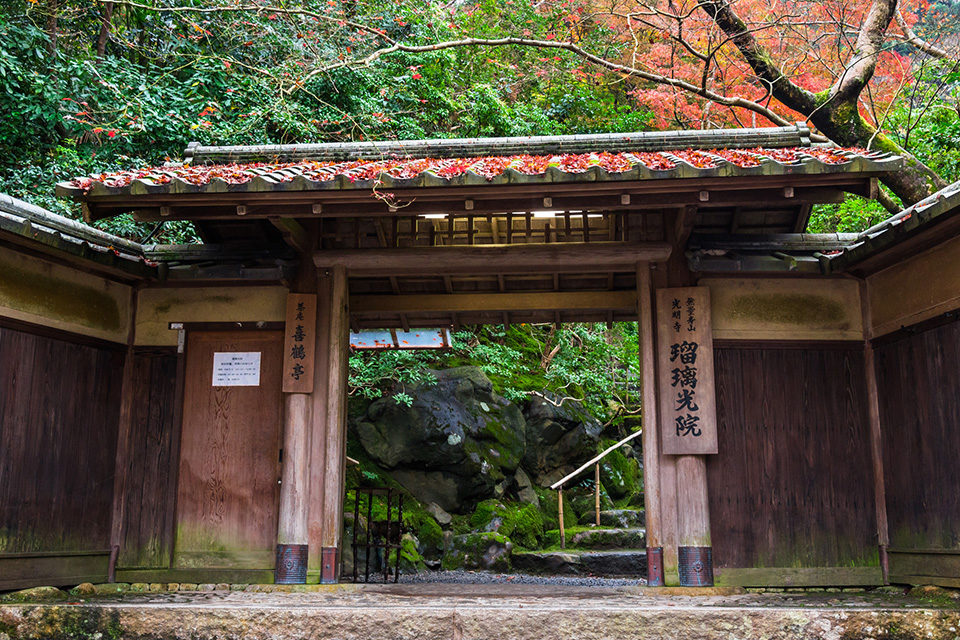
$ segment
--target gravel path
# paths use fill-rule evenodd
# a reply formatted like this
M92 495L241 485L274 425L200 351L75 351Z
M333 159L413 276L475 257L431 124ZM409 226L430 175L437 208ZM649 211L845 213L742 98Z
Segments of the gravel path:
M610 578L591 576L539 576L523 574L501 574L479 571L455 570L457 571L427 571L414 574L400 574L400 584L434 583L447 584L520 584L585 586L606 587L641 586L646 584L646 580L635 578Z

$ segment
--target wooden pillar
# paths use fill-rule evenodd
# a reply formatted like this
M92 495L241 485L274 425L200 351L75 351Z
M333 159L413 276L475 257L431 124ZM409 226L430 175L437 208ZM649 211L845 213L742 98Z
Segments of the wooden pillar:
M638 263L637 268L637 287L638 323L642 381L642 436L644 471L644 498L647 541L648 586L664 586L663 547L661 541L661 516L659 428L656 390L657 384L652 292L649 263Z
M678 555L678 569L681 586L711 586L714 584L707 484L706 460L704 456L685 455L676 457Z
M656 404L657 420L654 424L657 434L653 436L656 440L658 457L655 466L659 465L659 501L660 535L658 542L663 547L663 570L664 580L667 585L675 585L679 583L678 570L676 472L676 456L663 454L659 423L660 419L659 404ZM654 292L658 289L669 287L669 276L664 264L656 264L650 272L651 284L651 299L655 300ZM652 336L651 345L656 353L657 346L655 330L651 330ZM651 313L656 314L657 310L652 301ZM654 403L660 400L655 390L654 395ZM655 366L655 380L660 376Z
M875 356L871 341L873 337L872 322L872 315L869 298L869 289L866 280L859 280L859 290L864 336L864 367L867 392L869 431L877 527L879 559L884 583L888 583L889 569L888 549L889 545L889 535L886 504L885 480L883 460L881 424L879 405L879 394L876 377Z
M308 530L309 546L308 573L310 581L319 580L322 570L322 563L325 477L324 478L327 443L325 428L328 400L327 394L330 354L329 308L332 291L332 280L325 270L319 270L317 282L318 305L317 322L317 332L314 355L315 370L313 391L311 395L312 406L309 483L310 497L308 520Z
M130 297L129 324L122 376L121 399L118 426L117 446L115 456L115 468L111 522L110 549L107 581L113 583L116 579L116 568L125 532L124 527L126 516L125 510L131 461L131 438L135 389L134 348L136 317L139 287L132 287Z
M311 421L311 396L305 393L289 393L285 396L283 454L275 572L275 582L279 584L304 584L307 578L309 539L308 532L310 431Z
M336 266L322 271L321 278L330 278L330 296L322 312L327 315L329 331L329 352L326 386L326 413L322 420L322 427L326 442L323 463L323 502L321 522L321 583L334 583L339 579L340 547L342 537L346 447L347 391L349 336L348 291L346 268L342 266Z
M309 550L310 459L313 415L312 397L316 366L313 359L320 323L317 319L316 301L311 291L316 289L316 280L312 261L307 257L302 257L301 272L293 290L287 299L284 352L284 396L282 465L274 582L281 584L303 584L307 582Z

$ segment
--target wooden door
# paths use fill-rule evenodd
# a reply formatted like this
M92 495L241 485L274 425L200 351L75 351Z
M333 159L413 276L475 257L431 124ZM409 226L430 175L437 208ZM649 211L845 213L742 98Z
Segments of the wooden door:
M180 457L174 566L184 568L269 569L273 567L277 531L282 423L281 373L283 333L279 331L206 331L189 333L187 343L183 419ZM252 375L255 354L259 354L259 384L253 385L253 376L241 377L226 375L224 369L225 354L233 354Z

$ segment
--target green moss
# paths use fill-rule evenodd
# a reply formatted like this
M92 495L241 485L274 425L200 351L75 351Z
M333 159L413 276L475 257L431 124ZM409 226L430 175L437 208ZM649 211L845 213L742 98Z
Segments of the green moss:
M32 613L32 637L41 637L47 640L118 640L123 637L123 630L120 624L117 612L108 612L99 607L74 606L68 607L56 607L41 608ZM19 638L14 629L6 633L14 640Z
M434 549L438 550L442 549L443 543L443 531L439 524L432 515L423 510L417 509L404 513L404 523L408 530L414 533L420 543L421 549Z
M560 534L559 529L552 529L544 532L543 543L543 551L557 551L561 549L560 542ZM565 528L564 534L568 542L578 533L594 530L596 527L586 526L571 526ZM571 547L566 548L571 550Z
M501 523L497 531L518 546L529 549L537 548L543 535L543 520L540 510L532 505L518 503L504 502L494 499L479 503L469 522L474 529L483 529L496 519L500 519Z
M391 566L394 566L396 562L396 555L399 551L400 555L400 568L402 572L420 572L426 570L426 565L423 558L419 552L416 541L410 535L405 535L401 540L401 545L400 549L391 551L389 559Z
M557 492L553 490L538 487L534 487L540 503L540 512L545 530L550 529L557 529L559 526L559 518ZM570 500L569 492L565 492L563 497L564 511L564 522L567 527L573 527L577 525L577 518L572 504Z
M735 317L782 324L805 325L818 325L842 323L847 318L845 310L841 303L828 297L808 294L763 293L738 296L732 306L732 313Z

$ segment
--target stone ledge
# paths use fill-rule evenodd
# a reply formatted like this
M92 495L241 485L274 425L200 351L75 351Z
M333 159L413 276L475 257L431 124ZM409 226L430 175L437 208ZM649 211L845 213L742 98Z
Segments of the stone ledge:
M847 639L906 640L925 638L955 638L960 627L960 609L932 606L919 599L891 594L749 594L729 589L682 590L674 589L524 587L520 590L509 585L463 586L394 585L351 592L279 593L250 593L225 591L215 594L127 594L113 602L0 606L0 639L123 637L128 640L203 638L207 639L364 638L486 638L525 639L562 637L566 640L612 638L657 640L679 638Z

